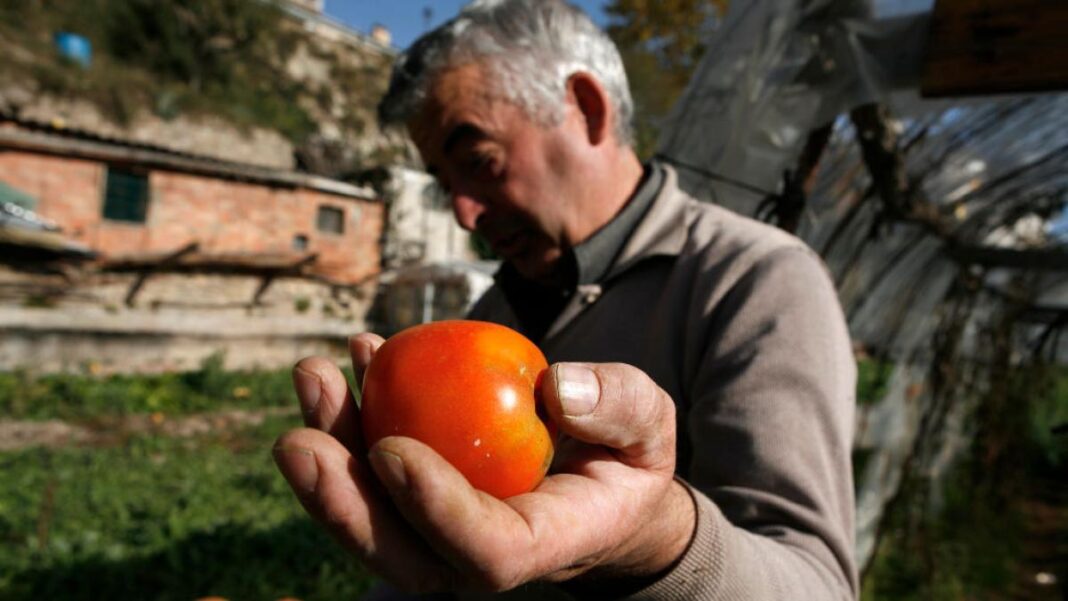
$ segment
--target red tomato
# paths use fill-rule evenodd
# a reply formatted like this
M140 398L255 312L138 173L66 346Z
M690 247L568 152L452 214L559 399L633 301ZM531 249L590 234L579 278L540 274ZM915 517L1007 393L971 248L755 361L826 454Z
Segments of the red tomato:
M544 476L553 456L552 434L536 409L535 389L548 362L538 348L518 332L497 324L473 321L442 321L411 327L391 337L379 348L364 375L361 405L362 428L368 448L384 437L396 435L412 437L430 446L458 469L473 486L501 499L532 490Z

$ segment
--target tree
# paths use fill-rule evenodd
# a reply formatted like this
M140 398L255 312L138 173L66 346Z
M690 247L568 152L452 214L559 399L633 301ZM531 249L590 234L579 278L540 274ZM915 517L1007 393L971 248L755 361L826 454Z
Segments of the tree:
M643 158L650 156L655 148L660 124L683 91L704 51L704 39L717 26L725 13L729 0L611 0L605 10L610 20L608 32L619 48L627 71L635 104L635 140L638 151Z

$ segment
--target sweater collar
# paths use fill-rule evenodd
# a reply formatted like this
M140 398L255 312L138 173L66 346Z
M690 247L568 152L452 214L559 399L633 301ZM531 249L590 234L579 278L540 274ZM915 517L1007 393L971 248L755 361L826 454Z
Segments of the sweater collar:
M609 279L628 270L637 263L647 258L658 256L676 256L681 253L686 241L686 214L684 198L679 192L677 174L671 166L660 164L659 168L664 172L664 180L654 201L644 217L625 243L605 279Z

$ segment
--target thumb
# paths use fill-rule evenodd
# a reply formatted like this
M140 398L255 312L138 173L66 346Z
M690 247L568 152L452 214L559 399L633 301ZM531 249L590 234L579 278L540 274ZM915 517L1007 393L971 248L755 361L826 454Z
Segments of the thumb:
M552 419L572 438L613 449L621 460L633 467L674 469L676 430L674 401L653 380L638 368L620 363L557 363L550 367L542 384L542 400Z

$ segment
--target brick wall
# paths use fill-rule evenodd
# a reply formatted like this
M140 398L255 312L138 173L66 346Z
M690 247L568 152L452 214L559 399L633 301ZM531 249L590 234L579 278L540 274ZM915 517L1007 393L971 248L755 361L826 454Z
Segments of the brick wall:
M108 257L140 252L169 252L195 240L203 253L292 252L294 237L302 234L308 241L307 251L319 253L315 271L339 282L353 283L380 270L379 242L383 225L383 204L306 189L283 188L167 171L150 172L150 201L144 225L106 220L101 216L107 166L98 162L15 151L0 151L0 180L39 199L36 212L60 225L66 234ZM334 207L344 212L344 230L341 235L317 231L316 216L320 205Z

